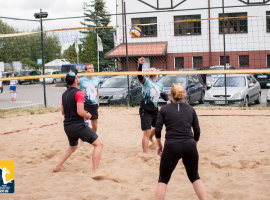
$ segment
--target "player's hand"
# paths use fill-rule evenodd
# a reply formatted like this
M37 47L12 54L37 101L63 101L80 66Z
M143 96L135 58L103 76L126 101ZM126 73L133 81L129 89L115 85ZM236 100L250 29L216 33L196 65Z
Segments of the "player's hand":
M146 58L142 57L139 59L139 64L143 65L142 64L144 63L145 59Z
M161 157L162 155L163 150L163 146L161 145L157 147L157 155Z
M170 104L171 102L171 100L169 100L168 99L167 104Z

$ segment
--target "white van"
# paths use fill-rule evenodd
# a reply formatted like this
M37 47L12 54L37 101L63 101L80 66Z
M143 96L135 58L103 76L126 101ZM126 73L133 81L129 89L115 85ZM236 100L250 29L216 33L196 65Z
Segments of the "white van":
M3 93L3 81L0 81L0 94ZM0 76L2 79L3 76L2 71L0 71Z
M45 83L52 83L53 84L57 82L61 82L61 77L57 77L53 78L45 78ZM45 76L46 75L61 74L61 71L53 70L54 71L50 71L52 70L45 72ZM39 81L42 82L43 82L43 78L40 78Z

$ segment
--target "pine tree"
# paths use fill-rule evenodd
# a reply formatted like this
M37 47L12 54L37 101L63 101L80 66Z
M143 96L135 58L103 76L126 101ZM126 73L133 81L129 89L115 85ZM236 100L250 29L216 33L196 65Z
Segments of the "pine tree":
M88 7L93 9L87 9L84 14L85 16L85 23L81 22L81 24L92 29L88 29L80 32L87 35L85 38L81 39L82 43L84 57L82 59L88 63L90 62L94 64L94 65L97 70L97 33L102 40L103 46L103 51L100 51L99 54L100 72L104 68L114 65L114 61L110 59L103 57L107 52L114 48L114 40L113 36L114 28L106 28L109 24L111 22L110 17L106 11L105 3L107 3L103 0L93 0L91 5L85 5Z

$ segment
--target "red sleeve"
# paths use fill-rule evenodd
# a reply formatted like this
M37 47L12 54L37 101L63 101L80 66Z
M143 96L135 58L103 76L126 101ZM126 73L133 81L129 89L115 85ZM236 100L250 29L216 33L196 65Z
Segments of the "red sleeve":
M83 91L78 91L75 95L75 99L77 103L84 103L85 97L85 95Z
M63 102L61 102L61 105L63 105Z

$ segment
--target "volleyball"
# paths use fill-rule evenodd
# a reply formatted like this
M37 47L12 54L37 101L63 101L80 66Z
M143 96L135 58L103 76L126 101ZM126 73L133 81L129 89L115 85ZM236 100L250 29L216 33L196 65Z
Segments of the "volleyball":
M141 36L141 29L139 27L135 26L133 26L130 30L130 34L131 36L136 38Z

